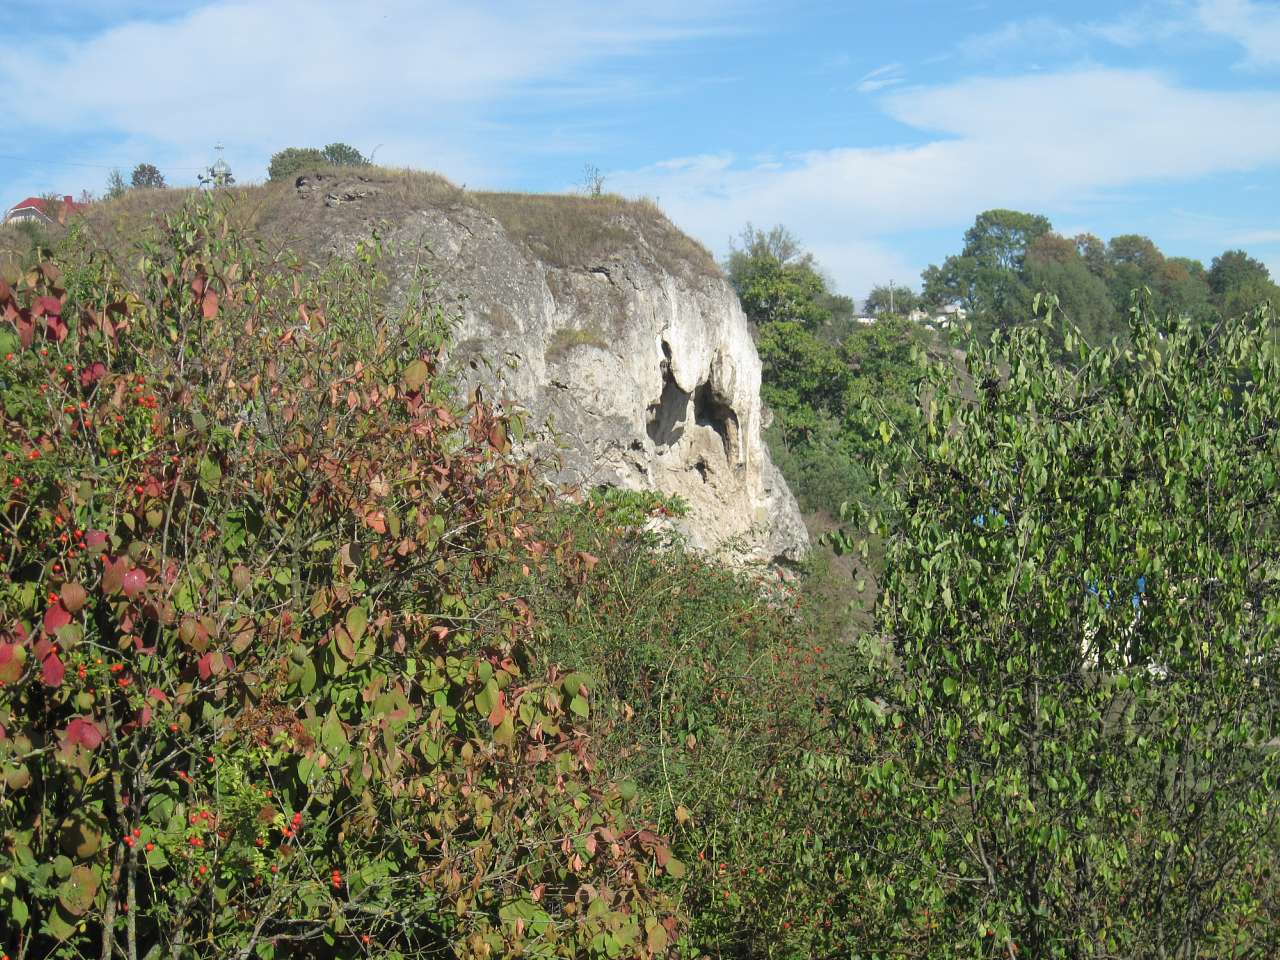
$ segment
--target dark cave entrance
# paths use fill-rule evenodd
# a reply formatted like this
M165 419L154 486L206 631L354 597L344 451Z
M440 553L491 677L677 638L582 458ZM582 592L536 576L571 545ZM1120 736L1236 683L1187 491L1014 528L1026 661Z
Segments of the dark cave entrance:
M736 414L731 407L718 396L709 382L699 385L695 391L693 397L695 424L712 427L719 436L723 445L727 463L736 464L737 457L739 424Z
M677 385L671 370L671 347L663 340L662 347L664 358L661 365L663 388L659 400L648 407L647 432L653 443L660 448L668 448L678 442L683 433L691 395Z

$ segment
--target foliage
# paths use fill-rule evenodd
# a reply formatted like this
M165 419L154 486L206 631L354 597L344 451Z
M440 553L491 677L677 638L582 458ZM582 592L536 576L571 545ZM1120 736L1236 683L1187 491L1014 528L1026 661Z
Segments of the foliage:
M1214 260L1215 267L1207 271L1198 260L1165 256L1149 238L1134 234L1119 235L1106 243L1087 233L1070 239L1053 233L1046 218L1005 209L982 212L967 232L962 252L926 269L922 275L925 301L934 306L955 302L967 307L977 339L1025 323L1036 293L1057 296L1065 314L1089 342L1097 344L1128 335L1125 321L1134 291L1149 291L1153 310L1204 320L1244 314L1280 293L1264 265L1240 251L1229 251ZM1054 340L1054 347L1064 360L1061 341Z
M159 189L167 186L163 176L157 167L148 163L141 163L136 166L132 172L130 185L134 188Z
M593 199L600 199L604 194L605 176L596 165L588 163L584 165L582 184L582 191L584 195Z
M273 182L285 180L295 177L305 170L328 166L327 162L322 151L315 148L296 148L290 147L275 153L271 158L268 170L268 179Z
M0 823L5 845L0 902L15 957L78 956L288 957L381 956L623 956L664 954L680 930L654 880L681 867L655 831L633 818L631 794L600 775L590 741L591 683L534 657L535 612L515 585L552 563L575 589L587 581L594 559L549 524L546 490L509 452L521 428L477 400L458 410L438 369L449 322L416 282L388 314L376 243L312 276L241 241L211 198L167 221L163 242L149 246L138 283L125 290L102 260L78 248L0 288L3 430L0 440Z
M323 149L290 147L275 153L270 160L268 171L268 180L274 182L291 179L304 172L318 168L337 166L367 166L371 163L356 148L344 143L339 142L330 144Z
M108 177L107 186L104 195L104 199L109 200L114 200L124 195L128 188L121 173L118 169L112 169Z
M325 146L322 152L326 163L332 166L369 166L372 162L353 146L342 142L334 142Z
M869 315L878 317L890 315L901 317L906 317L924 304L922 298L908 287L888 285L876 285L870 291L863 303L863 312Z
M1126 344L1091 350L1069 329L1063 339L1075 369L1061 367L1044 332L1029 326L968 356L967 384L940 365L927 382L925 429L908 438L919 463L888 491L886 509L869 525L887 541L878 620L884 644L882 677L844 697L851 744L878 732L895 738L893 756L860 769L844 789L875 795L875 814L892 822L874 851L844 849L853 885L885 892L898 917L874 948L887 955L1075 957L1271 957L1280 949L1280 903L1276 899L1279 658L1280 558L1276 540L1280 452L1280 332L1270 312L1214 325L1157 318L1147 302L1131 314Z
M857 661L807 627L804 593L794 584L762 582L724 569L675 545L657 548L630 506L604 500L591 500L569 522L597 560L595 574L579 592L565 590L551 571L541 581L541 636L552 658L593 678L593 735L612 778L633 784L645 818L671 837L674 854L688 867L688 877L663 880L690 919L678 952L689 957L807 956L813 933L831 933L831 905L839 896L827 854L832 838L861 833L861 828L824 804L821 766L837 754L828 721L835 674Z
M1265 301L1280 308L1280 288L1272 279L1266 266L1241 250L1231 250L1214 259L1207 273L1207 282L1227 315L1234 316L1246 312L1259 303Z
M906 430L916 416L911 392L921 370L914 354L926 335L922 329L900 318L888 317L872 326L852 323L852 301L832 294L812 258L782 226L765 233L748 225L726 268L749 319L756 323L757 347L762 363L761 396L774 415L774 425L767 434L776 461L805 510L835 512L844 500L870 498L873 489L866 467L876 431L867 431L863 407L875 407L875 423L884 418Z
M812 255L802 252L797 240L782 226L776 226L767 233L747 224L739 239L740 246L733 244L727 263L728 277L738 294L748 319L760 326L777 321L797 322L810 331L816 331L835 323L846 323L854 312L851 299L833 294L828 282L819 272Z

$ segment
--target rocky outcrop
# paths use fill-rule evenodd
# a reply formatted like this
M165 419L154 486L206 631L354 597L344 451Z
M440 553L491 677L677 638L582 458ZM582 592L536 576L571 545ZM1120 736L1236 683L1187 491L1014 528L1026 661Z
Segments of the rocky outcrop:
M522 408L558 449L561 481L660 491L681 496L690 505L682 530L695 545L749 562L796 561L806 553L809 543L796 503L760 437L766 415L759 397L761 364L736 295L707 253L674 228L652 205L611 199L477 194L435 189L415 204L403 183L370 177L301 177L295 195L334 246L349 244L376 224L403 258L422 258L446 297L457 298L462 312L450 363Z

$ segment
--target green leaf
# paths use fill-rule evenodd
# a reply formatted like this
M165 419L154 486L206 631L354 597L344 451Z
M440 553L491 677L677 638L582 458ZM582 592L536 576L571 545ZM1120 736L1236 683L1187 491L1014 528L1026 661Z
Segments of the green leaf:
M362 605L352 607L348 609L345 620L347 629L353 641L358 643L364 635L367 624L367 609Z
M199 485L207 492L216 492L220 486L222 478L222 472L220 466L210 458L203 458L199 461L197 470Z

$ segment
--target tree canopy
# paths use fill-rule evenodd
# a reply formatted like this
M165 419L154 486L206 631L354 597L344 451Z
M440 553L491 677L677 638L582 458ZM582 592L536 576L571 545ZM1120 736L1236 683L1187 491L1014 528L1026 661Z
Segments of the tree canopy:
M355 148L345 143L334 142L321 149L310 147L301 148L291 147L282 150L273 155L269 163L268 174L269 181L287 180L310 169L338 166L368 166L370 162Z
M923 300L932 306L953 302L965 306L979 340L996 330L1006 330L1027 322L1036 293L1056 294L1063 311L1091 342L1127 335L1124 321L1134 292L1149 291L1154 311L1198 318L1241 314L1278 294L1264 265L1241 251L1229 251L1214 260L1215 267L1208 270L1198 261L1182 257L1166 257L1149 237L1136 234L1118 235L1107 242L1087 233L1069 239L1055 233L1046 217L1007 210L991 210L980 214L965 234L962 251L923 271Z
M148 163L140 163L133 169L131 177L131 186L136 189L157 189L166 187L165 179L157 167Z

